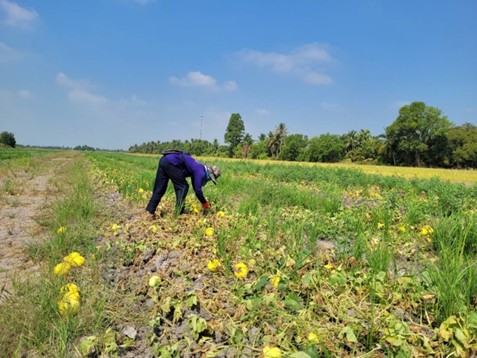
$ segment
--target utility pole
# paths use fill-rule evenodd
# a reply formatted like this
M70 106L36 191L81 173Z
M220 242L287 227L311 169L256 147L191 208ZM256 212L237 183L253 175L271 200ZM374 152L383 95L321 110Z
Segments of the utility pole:
M202 129L203 117L201 114L200 129L200 140L202 140Z

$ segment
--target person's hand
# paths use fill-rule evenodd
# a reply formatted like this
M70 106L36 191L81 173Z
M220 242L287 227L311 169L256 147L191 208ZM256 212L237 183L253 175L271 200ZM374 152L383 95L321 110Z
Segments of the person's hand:
M202 208L205 209L211 208L210 207L211 205L209 201L206 201L206 202L202 204Z

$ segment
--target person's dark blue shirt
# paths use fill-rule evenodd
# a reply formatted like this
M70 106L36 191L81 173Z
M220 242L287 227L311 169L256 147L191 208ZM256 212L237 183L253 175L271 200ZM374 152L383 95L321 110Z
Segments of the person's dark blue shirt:
M169 154L166 156L169 163L175 166L179 167L183 170L185 177L191 177L192 186L198 200L203 204L207 201L203 193L202 188L208 181L205 165L199 162L194 158L187 154L184 153L180 154Z

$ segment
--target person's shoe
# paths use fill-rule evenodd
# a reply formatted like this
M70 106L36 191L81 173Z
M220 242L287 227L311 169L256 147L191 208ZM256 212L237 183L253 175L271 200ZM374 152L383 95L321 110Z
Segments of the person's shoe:
M149 220L153 220L157 219L157 215L154 213L152 213L148 211L146 211Z

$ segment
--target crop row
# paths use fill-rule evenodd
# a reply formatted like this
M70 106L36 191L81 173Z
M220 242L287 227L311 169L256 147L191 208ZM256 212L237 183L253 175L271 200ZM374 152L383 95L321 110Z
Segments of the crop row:
M356 169L209 159L222 168L222 175L217 186L206 186L205 193L221 217L202 216L190 194L187 204L192 214L178 224L177 218L169 217L161 235L171 235L168 241L193 257L196 250L203 250L207 259L202 265L202 274L213 275L210 283L221 296L225 306L215 313L218 320L232 320L232 330L203 321L204 328L213 326L227 337L227 345L243 352L245 336L255 327L253 345L299 357L329 355L387 354L391 355L420 356L453 354L464 356L477 348L477 316L474 311L477 298L477 270L475 266L477 243L477 187L431 179L405 179L395 176L370 175ZM87 155L106 182L142 207L147 203L154 178L158 158L123 154L91 153ZM173 293L162 287L164 299L173 299ZM173 193L171 188L164 205L171 205ZM170 353L177 349L177 342L170 342ZM244 270L237 279L237 264ZM160 235L149 227L148 235ZM165 243L157 242L158 248L166 249ZM168 302L157 303L161 308Z

